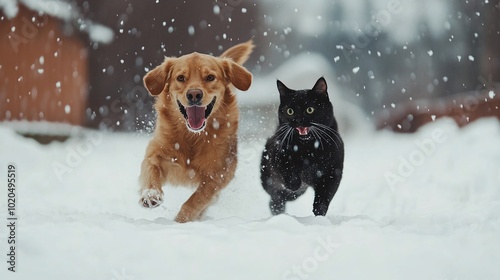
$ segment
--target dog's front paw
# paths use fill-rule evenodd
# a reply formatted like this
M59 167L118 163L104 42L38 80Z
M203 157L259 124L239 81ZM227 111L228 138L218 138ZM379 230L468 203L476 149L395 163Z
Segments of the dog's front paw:
M160 205L163 201L163 193L155 189L146 189L142 191L141 196L139 202L140 205L145 208L154 208Z

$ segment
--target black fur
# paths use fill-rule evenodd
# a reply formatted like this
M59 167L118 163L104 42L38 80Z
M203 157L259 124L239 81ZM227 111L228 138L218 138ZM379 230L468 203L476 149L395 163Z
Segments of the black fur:
M294 200L304 193L309 185L315 189L313 208L314 215L326 215L329 205L339 186L343 172L344 150L343 142L338 132L338 127L333 112L333 108L328 96L325 78L320 78L311 90L291 90L278 80L277 84L280 95L279 118L279 125L274 135L268 139L261 160L261 181L264 189L271 195L270 208L273 215L280 214L285 211L286 202ZM298 134L300 130L303 135Z

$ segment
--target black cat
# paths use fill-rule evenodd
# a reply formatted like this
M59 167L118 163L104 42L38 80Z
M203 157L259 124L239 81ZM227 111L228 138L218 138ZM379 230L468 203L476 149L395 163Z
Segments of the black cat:
M279 117L279 124L274 135L268 139L261 160L261 181L264 189L271 195L270 208L273 215L282 214L285 210L286 202L294 200L304 193L309 185L313 187L315 192L313 207L313 215L326 215L329 205L339 186L343 172L344 150L343 142L339 134L336 120L333 113L333 108L328 96L326 80L322 77L316 83L311 90L293 90L286 87L281 81L277 80L277 86L280 94Z

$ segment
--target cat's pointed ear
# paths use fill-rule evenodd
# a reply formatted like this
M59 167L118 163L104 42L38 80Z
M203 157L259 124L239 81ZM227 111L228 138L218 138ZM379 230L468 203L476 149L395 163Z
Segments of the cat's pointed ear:
M318 79L314 86L312 90L318 93L325 94L327 93L327 85L326 80L322 77Z
M286 95L289 91L290 93L290 89L286 86L279 80L277 80L277 87L280 94L280 96Z

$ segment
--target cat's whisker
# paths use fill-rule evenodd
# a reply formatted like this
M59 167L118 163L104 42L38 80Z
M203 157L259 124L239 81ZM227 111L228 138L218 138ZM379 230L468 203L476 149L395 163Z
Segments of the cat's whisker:
M287 133L287 130L286 130L280 134L278 139L276 141L277 144L279 144L279 148L281 151L284 141L285 137Z
M312 124L322 128L330 132L343 144L343 141L340 136L338 131L337 131L330 127L323 124L315 123L313 122Z
M340 137L339 132L330 127L323 124L314 123L317 125L318 125L331 132L337 137L337 139L343 143L343 141Z
M277 130L275 134L272 138L273 139L274 139L279 141L279 137L280 138L288 131L286 130L289 126L287 125L284 125L280 126Z
M280 141L280 145L279 149L282 150L283 146L283 145L287 140L287 145L286 147L288 147L289 143L289 139L288 142L287 139L292 135L293 128L288 125L287 125L285 126L284 126L286 130L283 131L280 135L281 139L278 139L279 143Z
M283 124L279 126L276 131L274 136L273 137L273 138L277 138L278 133L280 136L284 131L285 133L286 129L290 126L286 124Z
M330 131L333 133L338 133L337 131L330 127L326 125L320 123L312 122L312 124Z
M327 137L331 140L332 140L331 143L332 141L334 145L338 148L340 147L338 145L334 138L324 131L322 130L318 130L320 133L322 135L327 136L325 137L324 138L327 142L331 142L326 138Z
M338 147L337 143L333 137L332 137L325 131L320 128L317 127L315 128L318 135L328 143L333 142L334 145L338 148Z
M284 145L286 141L286 145L285 148L288 148L289 144L289 140L291 135L292 128L291 127L288 131L287 129L287 132L283 139L282 144L281 142L281 147L283 147L283 143Z
M329 142L327 138L325 137L328 137L334 143L337 148L339 148L339 147L336 140L332 137L331 133L332 134L338 139L338 137L334 132L336 131L326 126L315 123L312 123L313 125L317 131L317 133L323 137L327 142Z
M286 136L285 140L287 140L287 144L286 146L288 149L290 141L292 139L293 133L293 129L294 128L290 127Z
M320 146L323 151L323 147L322 138L318 133L319 132L317 132L315 127L311 126L310 129L311 132L316 140L319 141Z

